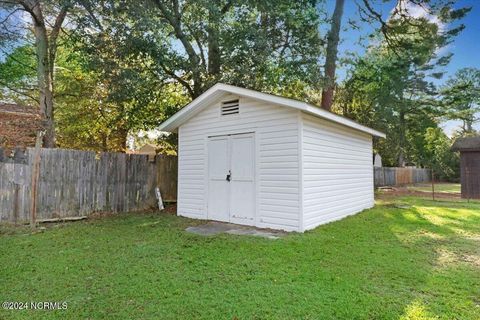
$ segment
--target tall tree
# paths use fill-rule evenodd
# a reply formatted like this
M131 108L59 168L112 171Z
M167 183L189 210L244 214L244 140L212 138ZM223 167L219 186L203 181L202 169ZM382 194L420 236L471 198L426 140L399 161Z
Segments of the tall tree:
M257 89L286 88L302 83L307 87L317 88L321 77L317 70L318 58L321 53L318 14L314 2L306 0L292 2L287 0L255 0L244 2L228 0L217 0L213 1L145 0L142 7L132 2L119 0L101 1L82 0L83 6L92 13L80 20L78 32L86 31L79 37L89 44L93 50L101 50L104 46L100 43L105 39L111 39L117 45L116 52L122 51L126 54L147 55L154 63L148 67L159 78L177 83L185 88L192 100L218 81L222 81Z
M453 181L454 179L459 177L459 154L451 151L453 140L446 135L441 128L435 128L431 127L426 130L424 137L425 141L422 147L424 154L425 162L424 164L433 169L437 179L441 181Z
M332 18L331 24L331 28L328 34L327 48L326 52L325 73L326 83L322 93L321 107L329 111L330 111L333 101L335 82L335 72L336 68L339 38L341 27L341 21L343 13L344 0L336 0L334 12Z
M443 102L447 108L447 118L456 120L460 120L463 122L461 135L468 135L474 133L475 131L473 127L474 123L479 120L480 106L480 70L475 68L462 68L456 72L454 76L448 79L441 91Z
M407 162L420 159L425 164L424 158L414 156L416 145L425 143L425 129L436 126L436 120L442 113L441 107L436 100L436 89L431 80L442 75L442 67L448 63L451 55L438 56L439 49L449 43L455 35L463 29L461 26L453 29L440 29L439 25L425 16L415 17L399 9L399 14L395 11L386 23L388 31L388 40L381 26L376 39L376 44L372 45L365 56L359 59L351 76L344 84L337 106L342 109L342 113L359 121L387 132L387 140L375 143L376 150L381 152L388 164L402 166ZM464 9L453 10L447 6L438 12L438 19L445 23L462 18L469 11Z
M37 61L37 83L39 91L39 97L38 102L41 113L45 116L46 133L44 139L44 146L49 147L55 147L54 100L54 68L57 49L57 41L70 6L68 2L53 3L49 1L31 0L16 0L5 2L5 9L11 9L10 15L19 10L26 12L30 15L31 21L31 28L27 27L26 30L32 30L35 41L35 46ZM9 28L4 28L3 33L9 33ZM24 23L22 19L17 19L17 23ZM13 38L12 41L19 41L19 38Z

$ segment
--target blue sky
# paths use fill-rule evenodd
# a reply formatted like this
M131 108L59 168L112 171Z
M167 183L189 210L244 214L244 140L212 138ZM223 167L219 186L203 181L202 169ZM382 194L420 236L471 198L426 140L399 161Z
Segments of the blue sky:
M443 84L445 80L459 69L466 67L475 67L480 69L480 0L459 0L455 6L456 8L465 7L472 7L470 13L461 21L466 27L462 33L455 38L454 42L446 48L446 52L451 52L454 54L450 63L445 69L446 75L440 80L435 82L439 85ZM362 55L365 50L363 46L357 43L360 36L370 34L377 26L370 26L362 23L360 31L349 28L343 28L341 35L342 42L340 43L339 50L340 55L344 54L349 51L357 52ZM347 27L347 22L349 19L358 20L358 12L356 4L353 0L346 0L342 22L343 26ZM388 17L396 2L392 0L384 3L380 0L376 0L376 10L382 12L384 19ZM442 124L447 134L451 134L454 129L459 125L459 122L453 121L449 121ZM327 0L327 8L329 16L333 12L335 0ZM337 73L340 80L345 77L347 67L340 67ZM480 124L477 124L477 129L480 129Z

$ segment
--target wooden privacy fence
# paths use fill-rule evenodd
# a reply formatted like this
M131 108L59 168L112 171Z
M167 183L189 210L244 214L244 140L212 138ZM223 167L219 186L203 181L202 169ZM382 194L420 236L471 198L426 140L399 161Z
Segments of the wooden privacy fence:
M0 148L0 221L19 222L30 221L32 200L36 201L36 216L39 221L43 220L71 218L87 216L96 212L123 212L145 210L157 206L155 189L158 185L164 200L176 200L176 157L164 156L156 156L153 161L149 161L148 155L134 155L119 153L99 153L84 151L57 149L40 149L40 156L38 180L35 195L32 195L32 180L35 149L29 147L26 151L16 149L13 156L8 158Z
M177 179L178 165L177 156L172 156L156 155L157 177L157 184L161 192L163 200L168 202L172 202L177 200Z
M159 187L164 201L175 201L177 197L177 156L155 156L151 162L148 155L113 153L99 153L84 151L57 149L40 149L39 169L35 195L32 194L32 182L35 154L35 149L31 148L24 150L16 149L12 156L6 156L0 147L0 221L16 222L20 223L30 221L33 199L35 199L37 220L44 220L83 217L96 212L123 212L144 210L158 206L154 188ZM375 187L430 182L430 169L374 167Z
M420 168L387 167L374 167L374 181L375 187L388 186L396 186L409 184L431 182L431 173L430 169Z

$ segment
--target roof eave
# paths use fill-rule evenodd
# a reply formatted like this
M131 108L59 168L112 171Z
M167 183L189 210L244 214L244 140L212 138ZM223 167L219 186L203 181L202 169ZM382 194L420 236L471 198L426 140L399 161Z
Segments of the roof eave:
M158 130L168 132L175 132L180 125L189 118L189 113L192 117L195 110L195 107L203 102L216 91L218 91L223 84L217 83L187 105L168 119L158 126Z
M354 121L344 117L339 116L330 112L314 107L310 105L307 105L307 110L304 110L309 113L317 116L324 119L329 120L334 122L351 128L380 138L386 138L386 134L382 132L373 129L360 124Z
M221 83L217 83L174 115L164 122L158 127L158 131L175 132L177 128L195 114L196 107L213 95L214 97L224 92L237 94L241 96L249 97L261 100L278 105L284 106L300 110L311 114L357 130L381 138L387 138L384 133L362 125L354 121L313 106L304 102L247 89Z

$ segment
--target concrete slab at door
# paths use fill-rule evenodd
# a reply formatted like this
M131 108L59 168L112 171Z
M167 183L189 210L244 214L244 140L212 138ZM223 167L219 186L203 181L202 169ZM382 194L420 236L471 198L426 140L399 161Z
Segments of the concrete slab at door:
M209 138L208 145L208 219L220 221L229 222L229 183L226 178L229 171L229 138L227 136Z

